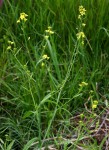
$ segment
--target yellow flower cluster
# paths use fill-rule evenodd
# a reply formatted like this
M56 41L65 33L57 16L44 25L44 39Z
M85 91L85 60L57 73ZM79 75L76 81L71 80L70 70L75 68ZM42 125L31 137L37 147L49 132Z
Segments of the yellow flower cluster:
M94 100L92 104L92 109L96 109L98 104L98 101L96 100Z
M85 27L87 25L84 23L82 23L82 26Z
M49 58L47 54L44 54L42 57L43 60L49 60L50 58L50 56ZM42 61L41 66L44 67L45 65L44 61L43 63Z
M83 21L84 18L82 17L86 15L86 10L83 6L79 6L79 12L78 19L80 19L80 25L79 32L75 35L77 36L77 40L81 40L80 41L83 46L84 44L85 35L83 31L83 27L87 26L86 25Z
M7 42L11 45L15 44L13 43L15 42L9 41Z
M20 13L20 16L18 20L17 19L17 23L21 23L19 22L22 21L26 22L27 20L28 15L23 12L24 13Z
M47 60L50 58L45 54L41 57L44 59L48 59Z
M47 39L50 37L47 35L44 36L46 40Z
M82 82L78 85L81 87L87 86L89 84L87 83L83 81L84 82Z
M82 5L80 6L79 7L79 13L81 14L78 15L78 19L82 19L80 18L86 14L86 10Z
M51 29L53 28L49 26L47 30L44 31L49 34L50 36L50 34L54 34L54 33Z
M47 39L48 39L51 34L54 34L54 31L52 31L52 27L50 25L46 31L45 29L46 35L44 36L46 40Z
M86 37L85 36L84 32L80 32L76 34L78 40L82 38L82 39Z
M11 50L13 46L11 45L14 45L14 42L10 41L8 41L8 45L9 44L7 48L7 50Z

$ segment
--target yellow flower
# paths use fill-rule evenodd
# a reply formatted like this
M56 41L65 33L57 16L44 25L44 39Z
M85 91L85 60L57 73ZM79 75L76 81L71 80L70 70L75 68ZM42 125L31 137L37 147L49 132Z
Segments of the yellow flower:
M49 31L50 34L54 34L54 32L53 31Z
M79 6L79 13L81 14L78 15L78 19L80 19L80 21L85 14L86 16L86 10L83 6Z
M84 23L82 23L82 26L85 27L87 25Z
M92 102L97 105L99 103L97 102L99 101L95 100Z
M12 45L15 43L13 42L9 43Z
M9 46L8 45L7 50L10 50L11 48L11 46Z
M92 109L94 109L98 107L96 106L98 105L94 104L92 105Z
M11 45L15 44L13 43L15 42L9 41L7 42Z
M82 81L79 85L80 87L87 86L89 84L87 83L83 81L83 83Z
M94 100L92 104L92 109L96 109L98 104L98 101L96 100Z
M50 34L54 34L54 32L50 30L45 30L45 32Z
M28 40L30 40L30 37L28 37Z
M17 23L20 23L20 19L19 20L18 18Z
M28 15L23 12L24 13L20 13L20 18L21 20L25 20Z
M28 21L26 20L28 19L24 18L24 22Z
M45 30L46 33L50 32L48 31L50 30Z
M48 26L48 29L51 30L53 28L50 26Z
M78 19L81 19L81 15L78 15Z
M29 16L23 12L24 13L20 13L20 16L18 20L17 19L17 23L20 23L21 20L25 22L27 21L27 18L25 18Z
M46 35L45 34L44 38L47 39L50 37Z
M92 115L95 117L98 115L95 113Z
M89 84L83 81L82 84L86 86Z
M78 40L81 38L85 38L85 36L84 32L80 32L76 34Z
M46 54L42 56L43 59L47 59L48 61L49 58Z
M51 29L53 28L49 26L47 30L44 31L49 34L54 34L54 33Z
M81 5L80 7L79 5L79 11L81 16L85 15L86 13L86 12L85 8Z

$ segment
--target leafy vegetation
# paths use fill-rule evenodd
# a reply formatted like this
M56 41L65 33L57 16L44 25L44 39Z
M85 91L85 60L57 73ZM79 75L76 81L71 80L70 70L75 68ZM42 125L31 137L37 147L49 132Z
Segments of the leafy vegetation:
M108 147L108 135L105 129L109 127L108 116L109 82L109 47L109 23L108 19L109 13L109 2L100 0L80 0L67 0L66 2L62 0L39 0L11 1L5 0L0 10L0 148L3 150L19 149L26 150L30 149L34 150L43 149L51 149L53 148L63 150L71 149L75 150L79 149L90 150L101 150ZM105 133L101 131L104 129Z

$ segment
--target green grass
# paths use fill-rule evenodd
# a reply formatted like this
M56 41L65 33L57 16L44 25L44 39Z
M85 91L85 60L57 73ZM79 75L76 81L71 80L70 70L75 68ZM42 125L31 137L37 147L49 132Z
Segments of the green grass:
M86 125L88 120L92 119L93 121L97 119L93 114L101 115L102 113L108 105L106 98L109 99L109 81L108 77L109 69L109 50L108 46L109 32L109 24L108 20L109 8L108 10L109 2L100 0L95 1L77 0L64 2L63 0L34 0L34 2L30 0L20 1L11 1L5 0L2 7L0 9L0 148L3 150L18 149L26 150L30 148L36 150L54 144L59 149L72 149L76 150L79 146L84 148L82 149L102 149L104 140L100 146L94 138L90 137L90 140L81 143L81 139L90 135L90 128ZM87 24L84 28L81 26L81 22L78 18L79 13L78 9L81 4L87 10L85 18L82 20ZM71 118L82 113L86 115L87 121L82 124L78 122L83 119L81 118L71 121ZM77 40L77 32L83 30L86 36L84 40L84 45L81 44L81 40ZM46 34L45 31L50 25L54 33L47 39L43 38ZM18 24L17 22L22 12L28 14L26 22L22 21ZM67 134L74 139L72 135L78 133L78 135L74 141L66 140L66 143L63 138L67 138ZM98 100L98 107L92 111L92 106L93 100ZM89 84L80 88L79 84L84 81ZM43 59L43 55L47 55L50 59ZM85 105L86 104L88 108L92 113L87 112ZM15 42L12 44L8 41ZM89 93L93 90L92 94Z

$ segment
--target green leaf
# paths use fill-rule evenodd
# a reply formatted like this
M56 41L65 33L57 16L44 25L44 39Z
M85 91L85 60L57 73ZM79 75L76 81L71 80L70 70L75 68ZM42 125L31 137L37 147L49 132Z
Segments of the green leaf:
M9 145L8 145L6 150L12 150L12 147L15 141L14 139Z
M23 120L24 119L28 117L32 114L34 113L31 111L26 111L23 116Z
M24 147L23 150L27 150L32 146L33 142L35 142L37 138L34 138L29 141L28 142Z
M103 146L108 136L109 135L105 136L101 142L100 147L99 145L99 150L102 150L103 148Z

